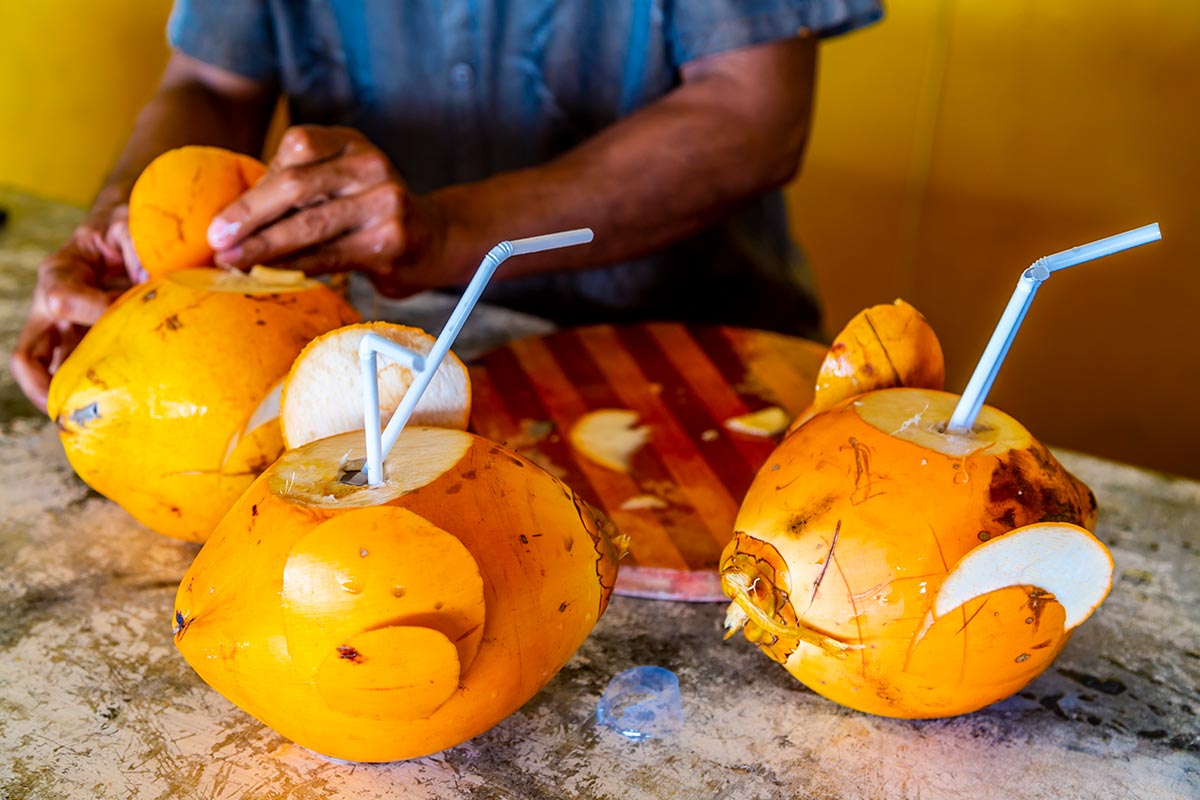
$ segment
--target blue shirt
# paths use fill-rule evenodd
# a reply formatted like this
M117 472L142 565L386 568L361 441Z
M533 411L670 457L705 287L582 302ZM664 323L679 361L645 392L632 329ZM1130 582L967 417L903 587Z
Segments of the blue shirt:
M190 57L256 80L276 82L287 96L292 122L347 125L359 129L388 155L408 185L417 193L543 163L668 92L680 82L680 65L707 55L790 37L803 30L825 37L864 25L882 16L877 0L363 0L177 0L167 31L172 46ZM677 319L715 322L814 334L819 319L804 261L789 236L782 196L775 191L751 200L722 222L649 258L594 270L554 273L493 283L484 299L567 324L645 319Z

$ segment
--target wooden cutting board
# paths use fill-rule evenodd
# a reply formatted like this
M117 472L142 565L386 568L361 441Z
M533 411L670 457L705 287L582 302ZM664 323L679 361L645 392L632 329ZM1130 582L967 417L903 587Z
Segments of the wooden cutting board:
M629 596L696 601L724 601L717 572L721 551L732 535L735 516L747 488L776 445L779 437L756 437L727 430L724 420L777 404L794 417L811 402L816 375L826 347L806 340L750 329L670 323L651 323L621 326L597 325L519 340L492 352L471 368L473 392L471 427L475 432L516 449L572 486L586 500L601 509L630 540L630 554L622 560L615 592ZM596 464L573 449L566 434L583 413L602 408L632 409L650 429L650 441L635 453L628 475Z

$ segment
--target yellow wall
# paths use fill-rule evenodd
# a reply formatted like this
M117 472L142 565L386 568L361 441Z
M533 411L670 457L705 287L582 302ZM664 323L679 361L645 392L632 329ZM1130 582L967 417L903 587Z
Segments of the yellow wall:
M790 190L794 222L817 272L830 328L835 329L862 306L903 296L924 311L944 340L950 389L961 389L1021 270L1037 257L1152 221L1161 222L1165 241L1055 275L1041 291L990 398L1050 443L1200 477L1189 452L1200 450L1200 435L1188 412L1200 404L1200 350L1192 318L1200 287L1200 271L1191 264L1200 247L1195 198L1200 178L1200 3L1185 0L1097 3L1086 0L891 0L885 23L829 43L823 51L817 121L804 174ZM42 3L1 1L0 18L0 182L83 204L95 191L163 63L167 0L48 0Z
M1200 464L1189 456L1200 444L1192 409L1200 407L1200 338L1194 318L1200 293L1198 195L1200 172L1200 4L1187 0L1145 0L1134 4L1036 0L895 2L884 25L830 43L823 55L817 122L804 174L791 191L794 223L814 263L832 330L863 306L904 296L924 312L940 335L947 355L949 388L961 391L1021 271L1038 257L1150 222L1161 222L1164 241L1059 273L1043 286L989 398L1049 443L1200 478Z
M171 0L0 0L0 183L82 205L89 203L115 159L138 111L151 94L167 55L165 23Z

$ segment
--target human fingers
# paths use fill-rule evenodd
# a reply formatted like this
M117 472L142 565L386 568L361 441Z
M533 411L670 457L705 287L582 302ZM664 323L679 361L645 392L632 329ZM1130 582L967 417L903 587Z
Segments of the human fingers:
M309 275L316 275L352 271L363 271L374 281L378 277L390 275L395 272L394 259L382 257L385 252L402 251L404 240L403 228L398 221L391 219L352 231L339 238L280 262L272 262L273 266L285 267L302 271ZM412 293L416 289L410 289L391 296L401 296Z
M351 231L361 228L372 228L386 220L399 217L405 203L405 190L399 184L387 182L360 193L334 199L299 211L267 227L217 256L219 262L244 269L256 264L277 262L292 254L331 242ZM396 238L383 235L378 230L375 237L381 246L374 259L395 258L400 252L388 246Z
M80 343L88 331L89 327L66 322L57 322L55 326L57 335L56 340L49 359L49 371L52 377L58 371L62 364Z
M35 305L41 300L48 318L89 326L99 319L111 302L108 294L96 286L94 274L87 265L81 264L68 253L60 253L52 256L43 263L39 270L38 286L35 291Z
M281 170L289 167L320 162L342 154L347 148L355 144L368 143L367 139L355 129L341 126L299 125L290 127L283 133L276 151L269 165L272 170Z
M131 236L128 222L129 218L127 206L122 206L113 212L111 220L104 237L105 242L116 254L115 260L109 263L109 267L118 266L127 278L134 283L145 282L149 276L142 266Z
M220 255L261 229L275 223L294 211L319 204L329 199L357 193L387 180L393 175L390 163L384 154L355 132L348 129L322 129L320 145L304 148L309 160L275 160L265 177L215 217L208 230L209 245ZM335 137L340 144L336 147L332 146Z
M19 387L28 399L44 413L52 373L50 368L53 361L58 332L53 322L35 309L25 323L10 358L10 370Z

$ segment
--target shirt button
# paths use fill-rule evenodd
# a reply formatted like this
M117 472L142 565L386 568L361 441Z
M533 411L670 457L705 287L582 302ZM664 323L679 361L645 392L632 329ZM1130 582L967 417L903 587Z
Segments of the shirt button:
M460 62L453 65L449 72L451 81L456 86L462 88L469 88L474 85L475 77L475 72L470 64L464 62Z

